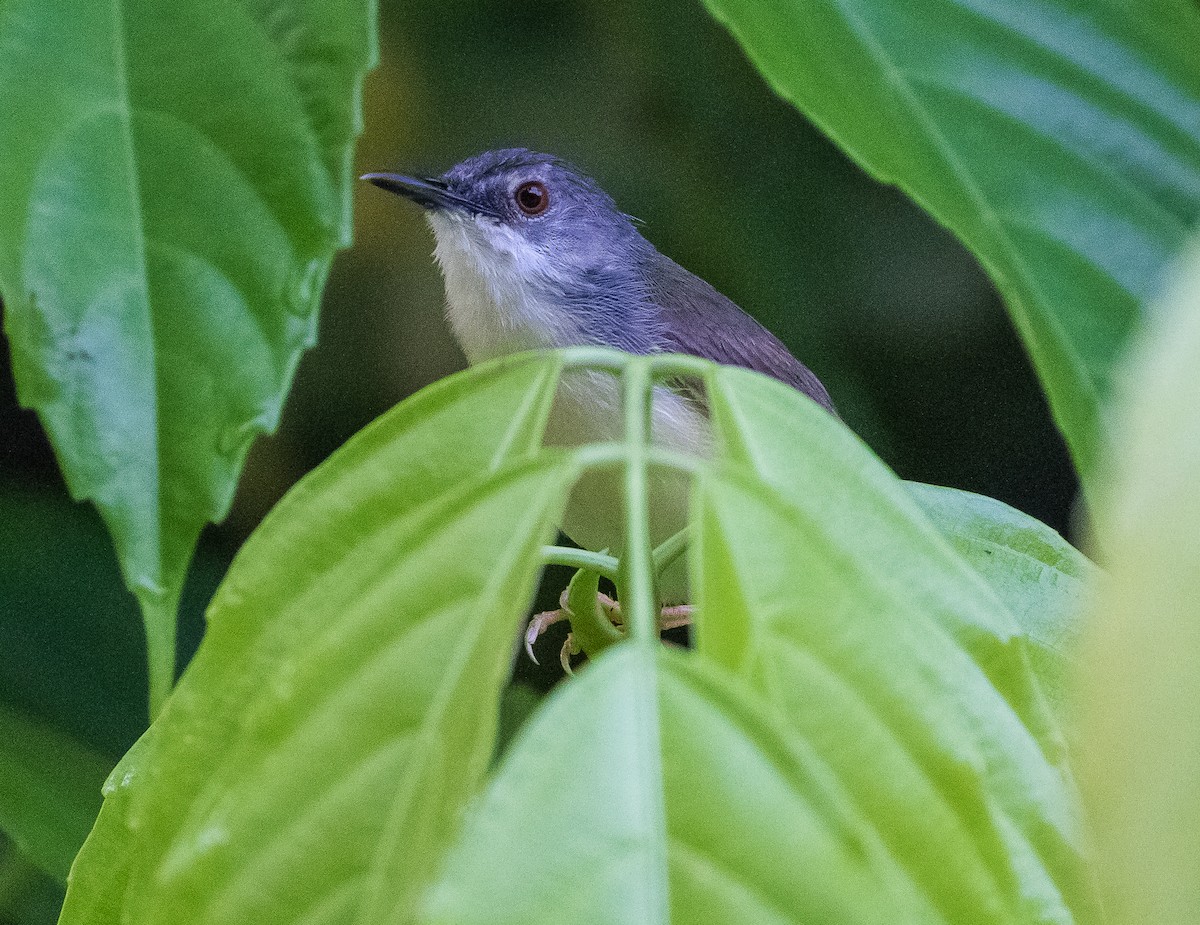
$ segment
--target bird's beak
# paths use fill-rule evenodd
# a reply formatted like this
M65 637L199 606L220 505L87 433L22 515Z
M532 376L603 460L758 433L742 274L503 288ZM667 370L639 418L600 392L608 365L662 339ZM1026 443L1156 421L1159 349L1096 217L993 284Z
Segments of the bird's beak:
M421 178L389 173L366 173L359 178L380 188L409 199L426 209L434 211L441 210L464 211L473 214L481 214L498 218L499 216L491 207L478 203L452 192L444 181L436 178Z

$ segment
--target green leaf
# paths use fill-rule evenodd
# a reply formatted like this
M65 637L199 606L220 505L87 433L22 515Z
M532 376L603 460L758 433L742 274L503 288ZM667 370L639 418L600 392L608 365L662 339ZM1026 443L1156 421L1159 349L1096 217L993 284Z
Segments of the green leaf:
M152 725L131 748L113 770L103 785L104 801L94 826L79 852L68 878L68 890L60 919L60 923L80 922L112 923L121 921L133 854L134 822L131 806L131 799L157 754L155 744L159 726Z
M313 342L320 297L332 255L350 239L349 171L361 80L374 55L374 12L371 0L262 0L180 3L6 0L0 8L0 225L0 283L20 400L40 413L74 497L94 500L114 537L127 584L139 597L147 623L154 701L160 701L174 680L174 609L196 538L205 523L225 516L250 442L275 426L300 353Z
M1085 3L1060 0L705 0L712 11L730 28L768 81L882 181L898 184L973 249L998 284L1046 388L1052 409L1090 493L1094 490L1102 424L1099 414L1111 392L1113 367L1147 297L1200 214L1200 70L1194 64L1200 41L1200 11L1187 0L1164 0L1152 6L1122 2Z
M410 904L494 753L500 694L509 671L519 620L525 614L540 567L540 552L562 512L576 469L571 458L537 448L557 378L557 356L494 363L439 383L402 404L368 428L294 489L243 548L211 605L206 639L159 719L112 780L113 789L74 875L62 922L232 922L352 921L359 910L373 918Z
M1101 576L1098 568L1053 529L999 501L969 492L910 482L905 484L928 518L958 553L977 571L1016 620L1028 641L1032 666L1046 695L1064 725L1070 728L1067 677L1090 588Z
M100 809L102 783L112 764L64 734L0 705L0 828L27 857L52 876L63 882Z
M51 925L55 922L62 903L63 887L20 852L11 842L0 833L0 920L9 925Z
M1076 697L1081 715L1081 774L1101 876L1113 925L1193 925L1200 902L1200 723L1200 519L1200 261L1198 246L1166 302L1157 308L1151 336L1143 339L1130 364L1126 400L1114 437L1114 471L1098 515L1096 543L1109 576L1100 586L1085 636Z
M751 693L700 658L627 642L609 648L577 677L561 685L518 737L451 850L442 875L430 890L421 921L441 925L511 925L701 922L712 924L917 921L895 905L904 895L879 844L815 754L788 741Z
M842 425L809 400L771 380L744 371L720 369L709 382L709 399L724 466L716 465L699 480L696 515L698 534L693 553L700 651L744 677L787 718L793 729L822 756L941 922L1066 923L1085 917L1094 906L1084 871L1077 816L1062 737L1030 667L1028 647L1014 619L988 587L927 521L902 482Z

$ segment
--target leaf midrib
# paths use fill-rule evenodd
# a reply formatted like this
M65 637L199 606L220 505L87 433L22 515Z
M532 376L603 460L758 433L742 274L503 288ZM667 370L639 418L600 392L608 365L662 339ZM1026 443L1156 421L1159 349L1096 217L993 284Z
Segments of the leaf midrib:
M153 593L162 588L168 565L165 560L164 538L166 531L165 501L162 475L165 460L170 456L170 445L162 423L159 403L163 370L157 354L155 308L151 293L148 252L149 237L134 125L135 112L144 110L134 100L131 82L126 20L127 4L124 0L110 0L113 28L113 59L116 88L115 110L121 125L122 150L128 175L130 203L135 225L129 230L135 267L137 291L142 305L147 334L145 363L154 370L154 389L144 397L154 424L155 463L147 475L153 479L153 520L155 525L156 575L134 574L130 579ZM209 141L212 150L243 182L245 187L257 200L264 212L284 233L281 237L291 246L293 260L299 259L277 206L266 199L259 187L221 144L199 125L170 110L149 109L144 111L180 123ZM290 78L281 82L282 91L293 97L294 110L303 124L304 132L319 152L320 140L305 100L298 93L291 64L261 22L248 14L249 19L262 34L264 46L276 53L278 69ZM211 265L207 255L185 251ZM249 312L258 325L257 313Z
M397 830L398 809L411 807L412 791L418 782L426 756L420 751L428 740L437 738L442 730L442 719L463 687L464 669L477 651L488 624L486 618L467 622L469 630L459 635L446 663L442 683L435 688L423 721L417 724L413 736L413 754L422 757L406 761L396 788L396 799L385 809L386 817L379 841L370 855L365 887L357 905L355 922L373 921L376 916L394 911L388 900L388 867L394 860L403 833ZM489 612L503 606L501 592L510 579L514 564L526 550L521 546L509 543L494 561L486 583L476 598L483 606L479 609ZM499 470L481 484L495 488L503 480ZM559 479L566 479L565 471L558 474ZM462 510L457 504L450 510ZM507 476L512 479L512 469Z
M130 196L135 225L131 234L138 289L144 316L148 359L154 370L155 388L143 398L149 403L155 430L155 464L153 468L156 576L130 575L135 584L152 583L151 591L161 589L163 578L163 530L161 470L163 451L163 435L158 404L158 366L154 336L155 325L150 297L143 197L138 170L138 161L133 132L133 107L128 72L128 53L123 0L110 0L113 26L115 76L117 83L117 111L124 128L122 140L130 187Z
M1097 157L1085 149L1065 148L1056 137L1006 110L1000 109L967 88L946 82L939 73L916 73L908 79L915 85L926 85L948 95L953 95L987 109L998 117L1003 118L1028 134L1068 152L1070 157L1085 165L1104 178L1113 186L1120 189L1122 195L1135 201L1161 224L1171 226L1174 231L1183 235L1186 228L1179 217L1165 205L1157 200L1146 190L1122 177L1111 163ZM1137 296L1118 280L1108 274L1131 299ZM997 222L1004 225L1011 221L1004 218L1001 213L996 212ZM1037 231L1045 234L1047 229L1038 226Z

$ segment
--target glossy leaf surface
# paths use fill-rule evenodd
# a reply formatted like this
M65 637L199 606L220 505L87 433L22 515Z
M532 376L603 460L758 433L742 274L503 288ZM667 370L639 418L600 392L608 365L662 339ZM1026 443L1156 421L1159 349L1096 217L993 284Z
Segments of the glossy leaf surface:
M358 89L374 54L374 9L370 0L253 0L249 2L179 3L8 0L0 6L0 210L0 285L20 400L40 413L73 495L95 501L114 539L127 583L141 599L151 641L152 687L160 698L172 680L174 606L200 529L226 514L247 449L255 436L274 428L300 354L313 341L321 292L334 250L349 243L349 161L358 125Z
M796 393L760 376L722 368L708 380L720 459L703 471L697 496L693 577L700 612L697 655L651 658L627 642L608 652L562 689L522 733L453 847L423 918L428 923L515 922L815 921L1065 923L1085 920L1094 911L1063 738L1040 687L1016 620L985 581L926 518L906 487L830 416ZM1006 517L963 499L942 497L942 519L1014 551L1035 536L1049 549L1057 544L1011 511ZM791 779L787 796L758 777L740 737L752 740L751 754L802 756L809 775ZM675 704L694 696L697 685L709 692L708 709L689 711L676 732ZM808 829L797 821L795 805L822 808ZM729 782L732 792L710 790L709 773ZM794 836L771 840L779 818ZM674 697L682 676L689 694Z
M1190 260L1129 367L1127 398L1114 441L1117 461L1099 520L1095 544L1110 575L1101 585L1085 642L1077 694L1082 716L1081 775L1103 883L1114 925L1192 925L1200 912L1200 677L1200 404L1200 251L1194 248Z
M540 570L540 548L551 536L575 473L570 458L537 448L558 371L557 357L500 363L444 381L404 403L364 431L290 493L243 548L210 608L208 635L164 712L114 774L104 810L73 878L63 922L226 922L355 921L360 912L377 918L412 903L411 891L428 877L440 845L492 757L501 690L509 669L517 631Z
M978 256L999 286L1045 386L1052 408L1088 489L1092 489L1100 445L1100 411L1111 393L1113 364L1164 270L1200 214L1200 70L1195 67L1195 49L1200 46L1200 10L1187 0L1167 0L1154 4L1051 0L707 0L708 6L734 33L768 81L881 180L897 184L958 235Z

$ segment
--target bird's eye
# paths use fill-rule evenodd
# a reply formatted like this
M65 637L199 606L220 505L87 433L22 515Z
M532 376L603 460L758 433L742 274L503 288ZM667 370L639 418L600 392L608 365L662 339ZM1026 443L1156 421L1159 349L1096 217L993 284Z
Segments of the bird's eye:
M528 181L517 187L514 193L515 201L522 212L529 216L536 216L545 212L549 205L550 200L548 191L542 183L537 181Z

